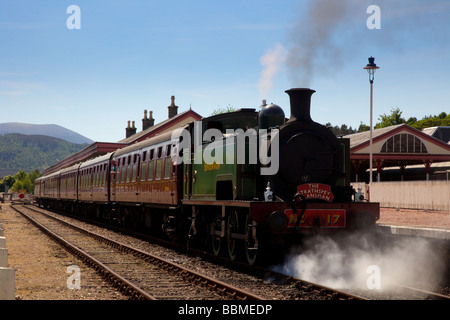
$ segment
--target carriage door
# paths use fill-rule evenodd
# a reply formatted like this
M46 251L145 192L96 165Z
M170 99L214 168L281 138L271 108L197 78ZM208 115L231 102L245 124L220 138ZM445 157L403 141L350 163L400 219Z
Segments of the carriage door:
M120 159L115 159L117 160L113 160L111 164L110 177L110 201L115 202L116 200L116 186L117 180L119 177L118 176L120 173L119 169L120 165Z

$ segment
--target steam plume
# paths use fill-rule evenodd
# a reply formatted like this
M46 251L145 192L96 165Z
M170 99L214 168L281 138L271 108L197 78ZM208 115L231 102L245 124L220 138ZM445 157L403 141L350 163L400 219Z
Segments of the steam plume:
M336 288L347 289L367 289L368 271L368 267L375 266L380 267L381 289L388 289L392 283L400 283L404 284L419 279L426 285L431 287L441 281L445 271L443 266L441 253L428 241L422 238L408 238L388 241L383 244L380 240L387 238L374 235L354 234L335 239L320 237L311 238L300 254L293 254L283 266L274 269L309 281Z
M268 50L267 53L260 58L260 61L263 67L260 77L259 82L259 91L260 99L266 98L273 86L273 79L278 72L280 68L285 60L286 53L286 49L280 44L276 44L274 48Z

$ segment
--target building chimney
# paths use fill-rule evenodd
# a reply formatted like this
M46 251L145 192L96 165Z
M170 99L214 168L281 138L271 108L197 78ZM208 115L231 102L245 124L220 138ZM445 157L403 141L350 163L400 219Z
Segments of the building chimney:
M154 124L154 119L152 117L152 111L150 111L150 118L147 117L147 110L144 110L144 118L142 120L142 129L143 131L153 126Z
M148 112L150 113L149 119L150 123L150 127L154 125L155 120L152 115L153 113L152 111Z
M178 106L175 105L175 96L171 96L171 104L168 108L168 118L171 118L177 115Z
M126 128L126 138L127 138L135 134L136 132L135 121L132 121L132 125L130 128L130 121L128 121L128 124Z

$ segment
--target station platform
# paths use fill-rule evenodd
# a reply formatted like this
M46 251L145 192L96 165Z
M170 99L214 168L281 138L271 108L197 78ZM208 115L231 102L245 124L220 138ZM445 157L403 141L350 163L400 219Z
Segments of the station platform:
M450 211L435 211L418 209L392 208L382 207L380 209L380 219L376 222L379 229L389 234L396 235L411 236L444 240L450 240Z
M377 227L384 232L394 235L414 236L417 237L431 238L445 240L450 240L450 230L446 229L430 228L421 227L405 226L401 226L382 224L378 224Z

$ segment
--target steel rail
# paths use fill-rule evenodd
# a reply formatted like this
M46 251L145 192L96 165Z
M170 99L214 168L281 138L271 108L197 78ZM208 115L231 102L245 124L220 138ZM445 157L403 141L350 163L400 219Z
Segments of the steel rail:
M448 295L441 294L420 289L407 286L399 284L393 284L397 287L403 290L408 291L414 294L420 294L420 295L425 297L425 300L450 300L450 296Z
M96 259L87 253L73 245L44 226L22 211L21 211L14 206L10 206L16 211L29 220L30 222L63 247L68 251L78 257L92 267L106 280L121 292L137 300L157 300L157 299L143 290L119 275Z
M366 298L353 294L342 291L329 287L314 283L295 277L291 276L275 271L263 268L257 271L263 273L272 277L280 278L299 289L318 293L322 296L326 296L332 300L367 300Z
M71 224L65 221L41 211L27 207L25 208L38 212L58 221L97 240L107 244L117 249L134 255L146 261L157 265L170 271L179 273L184 279L201 285L217 291L226 296L232 299L239 300L264 300L264 298L220 281L194 271L185 268L178 264L169 261L144 251L137 249L95 233ZM149 297L146 299L156 300L156 298L147 294ZM17 211L22 214L18 209L13 206L12 207ZM48 232L52 233L51 231L44 227ZM138 292L143 289L136 288ZM104 268L110 270L105 265ZM29 216L28 219L33 220ZM63 238L62 242L66 242Z
M241 262L233 261L233 265L234 265L251 273L256 273L260 275L265 275L270 274L275 277L284 279L284 281L293 285L300 290L302 290L319 293L321 295L333 300L367 300L366 298L342 291L310 282L265 268L260 266L249 266ZM231 262L227 258L219 256L215 256L202 250L190 248L189 251L199 256L222 263L227 263ZM173 243L167 243L164 241L152 237L151 241L157 241L165 246L174 246ZM175 246L179 250L185 250L186 246ZM36 208L29 207L27 206L28 209L38 211ZM129 230L124 230L120 229L121 232L129 232ZM89 224L91 220L84 220ZM103 225L103 227L111 227L108 225ZM250 203L245 201L242 203ZM78 219L80 217L74 217Z

